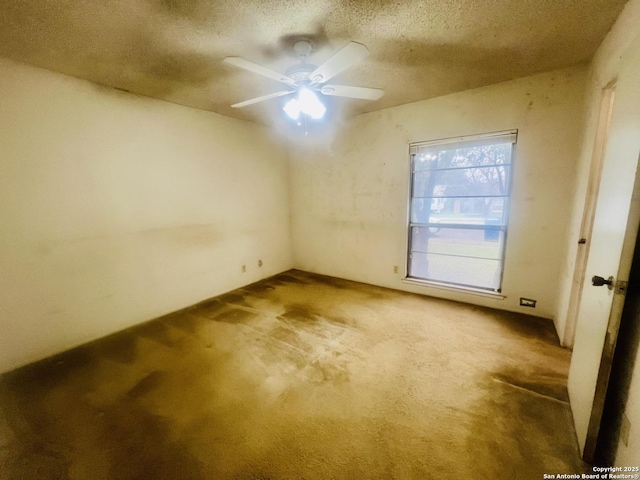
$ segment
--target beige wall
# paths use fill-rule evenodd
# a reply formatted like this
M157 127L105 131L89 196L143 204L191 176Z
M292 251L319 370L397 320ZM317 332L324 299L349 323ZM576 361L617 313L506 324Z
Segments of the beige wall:
M248 123L125 93L62 75L0 59L0 372L172 311L292 267L290 245L287 155L268 137L266 129ZM241 264L247 264L247 273L241 273ZM258 269L257 260L262 259L265 265Z
M598 115L603 88L615 80L617 87L611 130L607 151L616 153L605 157L605 162L611 162L609 168L615 172L617 163L637 162L640 151L640 97L637 93L640 68L640 35L637 28L640 23L640 0L630 0L609 34L598 50L590 66L586 98L587 120L578 172L574 212L571 225L577 239L580 223ZM593 334L597 329L590 325L584 325L578 320L576 342L581 341L580 349L588 358L577 358L574 352L569 380L569 388L579 437L582 441L585 434L592 398L579 398L575 392L579 392L583 383L589 381L595 386L595 380L587 369L587 363L598 365L604 341L604 334ZM630 381L630 393L625 412L632 422L628 447L620 443L615 465L638 465L640 461L640 375L638 371L639 357L634 360L636 366ZM572 274L573 266L571 263L564 277L561 302L561 309L566 308L570 289L569 270ZM575 259L575 247L570 246L568 259ZM630 194L630 187L620 194ZM630 184L622 179L620 183ZM579 423L578 418L586 419ZM615 245L618 250L622 247Z
M582 127L582 112L586 67L576 67L529 77L359 116L343 126L344 130L326 145L309 147L298 144L291 152L292 231L295 266L302 269L378 285L553 318L557 318L559 277L566 258L567 233ZM406 257L406 228L409 167L408 144L412 142L497 131L519 129L514 171L512 203L506 252L503 292L504 300L403 283L402 279ZM519 307L519 297L538 299L537 309ZM393 274L393 265L400 266L400 274Z

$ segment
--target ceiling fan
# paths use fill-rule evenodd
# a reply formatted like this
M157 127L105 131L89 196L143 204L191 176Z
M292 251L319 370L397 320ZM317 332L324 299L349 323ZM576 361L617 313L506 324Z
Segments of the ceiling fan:
M369 55L368 49L362 44L351 41L320 66L314 65L306 61L312 50L312 44L306 40L298 40L292 48L301 62L287 69L284 75L239 57L227 57L223 61L235 66L283 83L288 87L284 90L251 99L231 105L234 108L242 108L257 103L279 97L290 95L296 95L283 108L289 117L295 120L303 113L315 119L323 118L326 108L319 99L317 94L371 100L378 100L384 93L383 89L327 84L327 81Z

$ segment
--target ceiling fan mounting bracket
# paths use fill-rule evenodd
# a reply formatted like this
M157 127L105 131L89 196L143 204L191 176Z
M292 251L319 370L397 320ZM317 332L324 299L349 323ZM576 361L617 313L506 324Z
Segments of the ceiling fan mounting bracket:
M302 62L309 57L313 48L312 43L305 39L300 39L294 43L293 48L296 55Z

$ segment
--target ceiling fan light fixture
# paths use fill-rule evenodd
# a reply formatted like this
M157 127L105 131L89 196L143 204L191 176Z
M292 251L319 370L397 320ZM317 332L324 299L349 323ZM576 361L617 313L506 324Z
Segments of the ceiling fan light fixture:
M322 104L316 95L310 90L306 88L302 88L299 92L298 97L298 101L300 110L314 119L321 119L324 115L326 111L326 107Z
M297 99L293 98L284 105L283 109L288 116L293 120L297 120L299 117L301 109L300 110L300 105Z
M337 85L325 85L326 82L369 55L368 49L362 44L352 41L336 52L332 56L319 66L308 63L307 59L311 53L313 46L308 40L300 39L292 46L301 63L289 67L284 75L278 72L239 57L228 57L223 60L236 67L285 84L289 88L233 104L231 108L243 108L257 103L284 96L294 96L283 107L284 113L299 124L308 117L318 121L324 117L327 109L322 100L325 96L350 98L368 100L378 100L384 93L383 89L353 86ZM318 97L318 92L323 95Z

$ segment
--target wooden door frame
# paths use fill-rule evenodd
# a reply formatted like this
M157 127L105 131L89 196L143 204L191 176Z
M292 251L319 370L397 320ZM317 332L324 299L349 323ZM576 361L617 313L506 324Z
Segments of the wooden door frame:
M589 253L589 249L595 216L601 178L615 97L615 80L603 88L594 144L585 199L585 203L580 231L568 308L564 332L561 341L562 346L572 348L574 343L580 306L584 284Z

